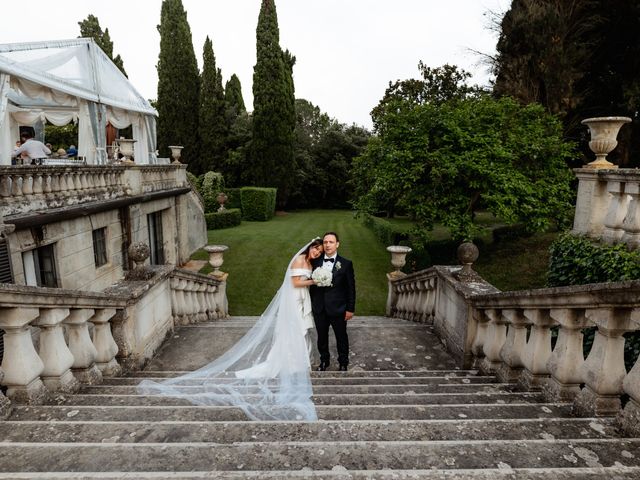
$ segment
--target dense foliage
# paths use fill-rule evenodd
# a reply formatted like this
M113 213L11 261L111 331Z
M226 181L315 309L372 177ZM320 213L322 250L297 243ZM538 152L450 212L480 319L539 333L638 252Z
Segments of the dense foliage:
M226 144L227 130L225 94L222 85L222 77L221 70L216 67L215 57L211 40L207 36L203 49L203 68L200 79L199 114L199 137L200 143L198 161L190 162L189 167L193 172L198 174L212 170L220 171L226 155Z
M220 212L215 211L205 214L205 217L208 231L237 226L241 224L241 213L240 209L234 208L232 209L226 209Z
M473 222L474 214L480 207L509 223L522 222L531 231L544 229L552 222L564 223L571 208L572 195L569 184L572 177L565 160L572 154L571 145L563 141L561 124L537 104L522 106L510 98L495 99L487 94L474 91L463 95L437 95L434 102L431 94L416 101L399 96L386 98L377 115L376 126L379 135L370 141L364 153L355 160L352 173L357 209L370 213L401 208L413 216L421 227L430 230L436 222L450 228L454 239L469 239L476 236L478 228ZM425 75L426 91L434 84Z
M122 73L127 76L126 72L123 65L123 60L119 54L114 57L113 54L113 42L111 41L108 27L103 31L96 16L89 14L86 19L77 23L80 27L80 36L86 38L92 38L96 43L113 62Z
M252 184L260 186L276 187L278 191L278 203L281 207L285 205L290 194L295 178L291 173L296 169L294 154L294 133L295 125L294 92L292 73L295 58L288 51L283 52L279 44L279 31L275 4L273 0L262 0L256 33L256 64L254 68L253 85L254 107L252 118L251 162L248 173Z
M594 0L575 1L555 0L515 0L497 26L500 34L493 65L496 76L495 94L513 96L523 103L537 102L545 106L548 111L562 116L566 137L581 140L586 153L587 129L579 123L586 117L620 115L636 117L640 101L640 79L637 74L640 64L640 3L627 0L613 0L605 2ZM618 156L620 165L640 165L640 154L629 147L640 142L640 125L630 125L622 129L619 139Z
M217 195L224 191L225 185L224 179L222 174L217 172L210 171L202 176L201 192L205 205L205 212L214 212L219 208L219 204L217 200Z
M162 0L161 19L158 29L160 36L160 52L157 66L158 74L158 93L156 107L159 114L157 129L157 142L160 156L169 157L168 145L184 145L181 161L188 163L195 161L198 157L198 123L199 89L199 72L192 42L191 32L181 0Z
M243 219L247 220L264 221L270 220L274 216L275 212L276 199L277 193L275 188L244 187L241 190L241 202Z
M640 279L640 251L628 251L626 244L608 245L601 244L582 236L578 236L567 233L558 238L552 245L550 249L551 255L547 282L549 286L558 286L575 285Z

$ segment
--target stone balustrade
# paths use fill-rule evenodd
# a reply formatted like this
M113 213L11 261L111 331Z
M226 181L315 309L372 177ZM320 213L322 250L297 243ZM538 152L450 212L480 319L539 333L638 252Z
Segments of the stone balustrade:
M436 331L451 352L459 357L467 368L473 366L487 373L496 374L502 381L518 383L524 390L540 390L551 401L572 401L576 413L582 415L618 415L624 428L635 434L640 433L640 359L627 373L624 357L625 333L640 332L640 281L539 289L517 292L500 292L477 276L471 280L459 277L460 267L433 267L422 271L389 279L388 314L394 317L433 324ZM592 346L585 359L583 341L587 331L595 335ZM622 401L628 397L624 410Z
M115 375L121 371L116 358L118 349L111 332L110 321L126 304L124 299L102 293L70 291L66 290L12 285L3 285L0 291L0 327L4 332L4 354L1 367L3 374L1 383L7 390L7 397L18 402L39 403L51 392L71 392L79 389L79 383L100 383L103 375Z
M175 269L171 276L171 304L173 320L175 325L195 323L208 320L214 320L228 317L228 305L226 295L226 274L223 279L179 269Z
M0 167L0 215L7 217L27 214L31 212L115 199L184 187L188 187L185 165L151 165L147 166L127 165L108 165L104 166L10 166Z
M640 248L640 171L636 169L595 169L583 168L574 170L579 181L578 195L574 220L573 233L586 235L593 238L600 239L608 243L624 242L632 249Z

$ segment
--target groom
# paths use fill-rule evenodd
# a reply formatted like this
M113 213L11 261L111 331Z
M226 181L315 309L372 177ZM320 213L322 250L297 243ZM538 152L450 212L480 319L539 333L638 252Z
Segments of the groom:
M312 261L312 268L323 268L332 272L333 279L330 287L311 286L310 290L312 309L318 337L317 344L320 355L320 364L317 371L325 371L328 367L330 362L329 341L329 325L333 328L336 338L339 366L339 370L346 371L349 361L349 344L346 326L347 322L353 317L355 308L355 277L352 262L336 253L339 246L339 238L336 232L326 232L323 237L324 255Z

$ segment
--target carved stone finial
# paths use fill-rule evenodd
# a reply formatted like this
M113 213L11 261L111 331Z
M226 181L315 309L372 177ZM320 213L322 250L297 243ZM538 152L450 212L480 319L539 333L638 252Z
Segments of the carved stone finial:
M150 255L150 248L146 243L142 242L131 243L128 249L129 258L134 261L135 265L133 269L128 272L126 276L126 280L147 280L153 276L153 272L143 264Z
M461 271L457 272L457 276L460 281L472 281L478 277L477 273L472 269L472 265L477 259L479 255L479 251L477 246L471 242L464 242L457 248L457 257L462 267Z

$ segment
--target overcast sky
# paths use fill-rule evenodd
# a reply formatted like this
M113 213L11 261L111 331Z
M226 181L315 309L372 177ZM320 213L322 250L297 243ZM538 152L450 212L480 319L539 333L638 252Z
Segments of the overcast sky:
M455 64L473 73L475 83L488 84L489 76L486 65L472 50L491 54L495 52L496 36L488 27L487 11L503 12L510 6L510 0L276 0L282 48L290 50L297 58L294 73L296 98L305 98L342 123L372 126L369 113L382 97L389 81L417 77L419 59L433 68L448 63ZM79 36L79 22L91 14L97 16L103 29L108 28L114 45L114 53L122 55L129 78L142 95L150 99L157 97L157 63L159 51L159 35L156 28L160 20L161 0L31 0L24 2L3 0L2 5L2 27L0 31L0 43L22 42L74 38ZM252 109L252 78L255 61L255 31L261 0L182 0L188 16L196 55L201 66L203 45L206 35L212 39L217 64L226 81L234 72L240 79L247 108Z

